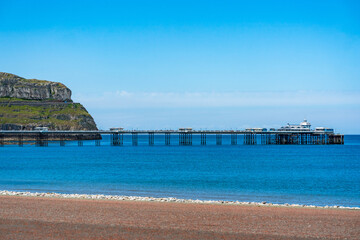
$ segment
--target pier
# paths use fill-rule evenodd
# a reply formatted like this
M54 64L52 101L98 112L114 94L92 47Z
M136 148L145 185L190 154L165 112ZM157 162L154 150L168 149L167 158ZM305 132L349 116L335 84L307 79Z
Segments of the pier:
M138 146L138 142L139 135L148 135L148 145L151 146L155 145L155 136L160 136L163 140L163 144L167 146L171 145L190 146L194 144L193 136L199 136L197 145L207 145L209 136L215 136L216 145L223 145L223 136L230 135L230 145L236 145L240 144L247 145L321 145L344 144L344 135L330 132L312 130L306 131L259 131L237 130L192 130L188 131L178 130L128 130L114 131L110 130L88 131L29 131L5 130L0 132L0 147L9 144L16 144L23 147L24 143L31 144L41 147L47 147L49 142L59 142L60 146L66 146L65 136L73 136L73 141L77 141L79 146L83 146L83 142L88 140L84 140L82 136L90 135L94 136L99 135L110 135L110 146L124 146L124 136L131 136L131 141L133 146ZM95 139L95 146L101 146L101 139ZM241 135L242 142L239 141ZM172 142L175 138L177 142Z

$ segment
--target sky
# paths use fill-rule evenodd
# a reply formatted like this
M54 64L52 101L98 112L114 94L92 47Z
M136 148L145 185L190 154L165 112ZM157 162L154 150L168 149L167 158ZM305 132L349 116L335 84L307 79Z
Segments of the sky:
M360 1L302 0L284 1L193 1L142 1L138 0L126 1L70 1L0 0L0 71L12 73L23 77L62 82L73 91L73 101L82 103L94 118L99 128L122 127L129 129L175 129L181 127L192 127L198 129L241 129L249 127L280 127L288 123L299 123L305 118L315 126L333 127L337 132L360 135Z

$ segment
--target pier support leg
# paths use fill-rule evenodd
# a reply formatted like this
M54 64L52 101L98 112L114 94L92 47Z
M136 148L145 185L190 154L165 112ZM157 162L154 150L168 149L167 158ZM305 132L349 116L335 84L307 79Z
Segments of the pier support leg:
M101 144L101 143L100 139L96 139L95 142L95 146L100 146Z
M291 140L291 138L289 134L287 133L283 133L279 134L276 134L276 144L282 145L286 144L290 144L291 142L290 138Z
M287 135L285 135L281 134L280 137L280 144L283 144L281 145L286 144L287 144L286 137L287 139Z
M42 133L40 132L37 136L36 142L36 146L41 147L48 146L48 135L46 133Z
M325 144L328 145L329 143L329 135L327 134L325 134Z
M309 143L310 145L314 145L316 143L314 135L310 134L309 135Z
M60 135L60 146L65 146L65 136L64 135Z
M309 135L307 134L305 134L304 139L305 137L304 144L307 145L309 144Z
M257 143L256 134L252 133L247 133L249 134L245 134L244 137L244 144L247 145L255 145Z
M245 134L244 137L244 144L247 145L255 145L257 143L256 134L252 133L247 133L249 134Z
M118 134L120 133L115 133L111 135L111 145L114 146L122 146L123 144L123 135L122 133Z
M311 139L309 134L306 134L306 143L307 145L311 144Z
M115 133L111 135L111 139L110 140L111 146L117 146L117 143L118 135L119 134Z
M300 134L297 133L295 134L290 135L289 144L291 144L298 145L299 143L299 138Z
M154 145L154 132L149 132L149 145L152 146Z
M192 133L179 133L179 145L183 145L185 146L192 145Z
M222 145L222 134L216 134L216 145Z
M83 140L84 138L82 134L78 135L77 134L78 145L79 147L83 146Z
M18 136L18 146L21 147L23 146L23 136L24 135L20 134Z
M269 139L269 144L275 144L276 142L276 135L274 134L270 134Z
M329 143L330 144L344 144L344 135L336 134L332 134L328 136L329 140L328 139Z
M192 133L187 133L185 134L186 138L186 144L184 145L192 145Z
M132 135L132 145L134 146L138 146L138 133L133 132Z
M183 141L184 137L184 134L183 133L179 133L179 145L184 145L184 139Z
M0 147L3 147L4 145L4 135L2 134L0 134Z
M119 134L119 146L123 146L124 140L124 136L121 132L121 134Z
M237 135L238 134L235 133L231 134L231 145L237 145Z
M201 133L201 145L206 145L207 144L207 140L206 137L207 137L205 133Z
M170 145L171 143L170 137L170 133L165 133L165 145Z
M47 147L48 146L48 142L49 138L47 133L44 133L43 136L43 145Z
M266 145L267 143L267 134L261 134L261 143L262 145Z

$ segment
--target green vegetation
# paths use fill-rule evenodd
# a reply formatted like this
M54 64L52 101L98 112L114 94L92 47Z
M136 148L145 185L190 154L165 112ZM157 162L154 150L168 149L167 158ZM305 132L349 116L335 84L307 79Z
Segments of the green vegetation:
M84 119L92 119L90 115L82 105L78 103L70 103L68 104L64 104L42 105L38 106L26 105L0 105L0 124L15 124L19 125L48 126L52 129L82 129L85 127L83 125Z
M17 98L9 97L0 97L0 103L18 102L54 102L56 105L56 102L60 102L58 100L50 98L42 100L28 99Z
M53 82L45 80L31 79L26 79L10 73L0 72L0 80L10 80L10 79L19 81L18 82L16 86L15 84L15 87L23 87L28 84L45 85L52 83L61 88L65 88L67 87L63 84L58 82ZM22 85L23 84L25 85Z
M23 79L19 80L25 83L28 83L42 85L51 83L55 83L58 87L62 88L66 88L66 86L65 85L61 83L48 81L44 80L30 79Z
M4 97L0 97L0 103L9 102L25 102L23 101L30 102L38 102L38 100L23 99L17 98Z

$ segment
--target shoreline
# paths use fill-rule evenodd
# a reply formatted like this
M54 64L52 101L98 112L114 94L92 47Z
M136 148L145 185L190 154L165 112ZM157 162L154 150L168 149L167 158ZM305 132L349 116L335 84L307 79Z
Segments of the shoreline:
M78 194L74 193L72 194L56 193L52 192L52 193L21 191L16 191L0 190L0 196L6 196L29 197L49 198L64 199L78 199L97 200L120 201L152 202L164 202L181 203L200 204L221 205L244 206L259 206L274 207L297 208L320 209L332 209L355 210L360 210L360 207L333 206L322 206L299 204L290 204L286 203L282 204L269 203L264 201L262 202L244 202L236 201L214 200L183 199L179 198L169 197L160 198L152 197L130 196L116 195L94 194Z

